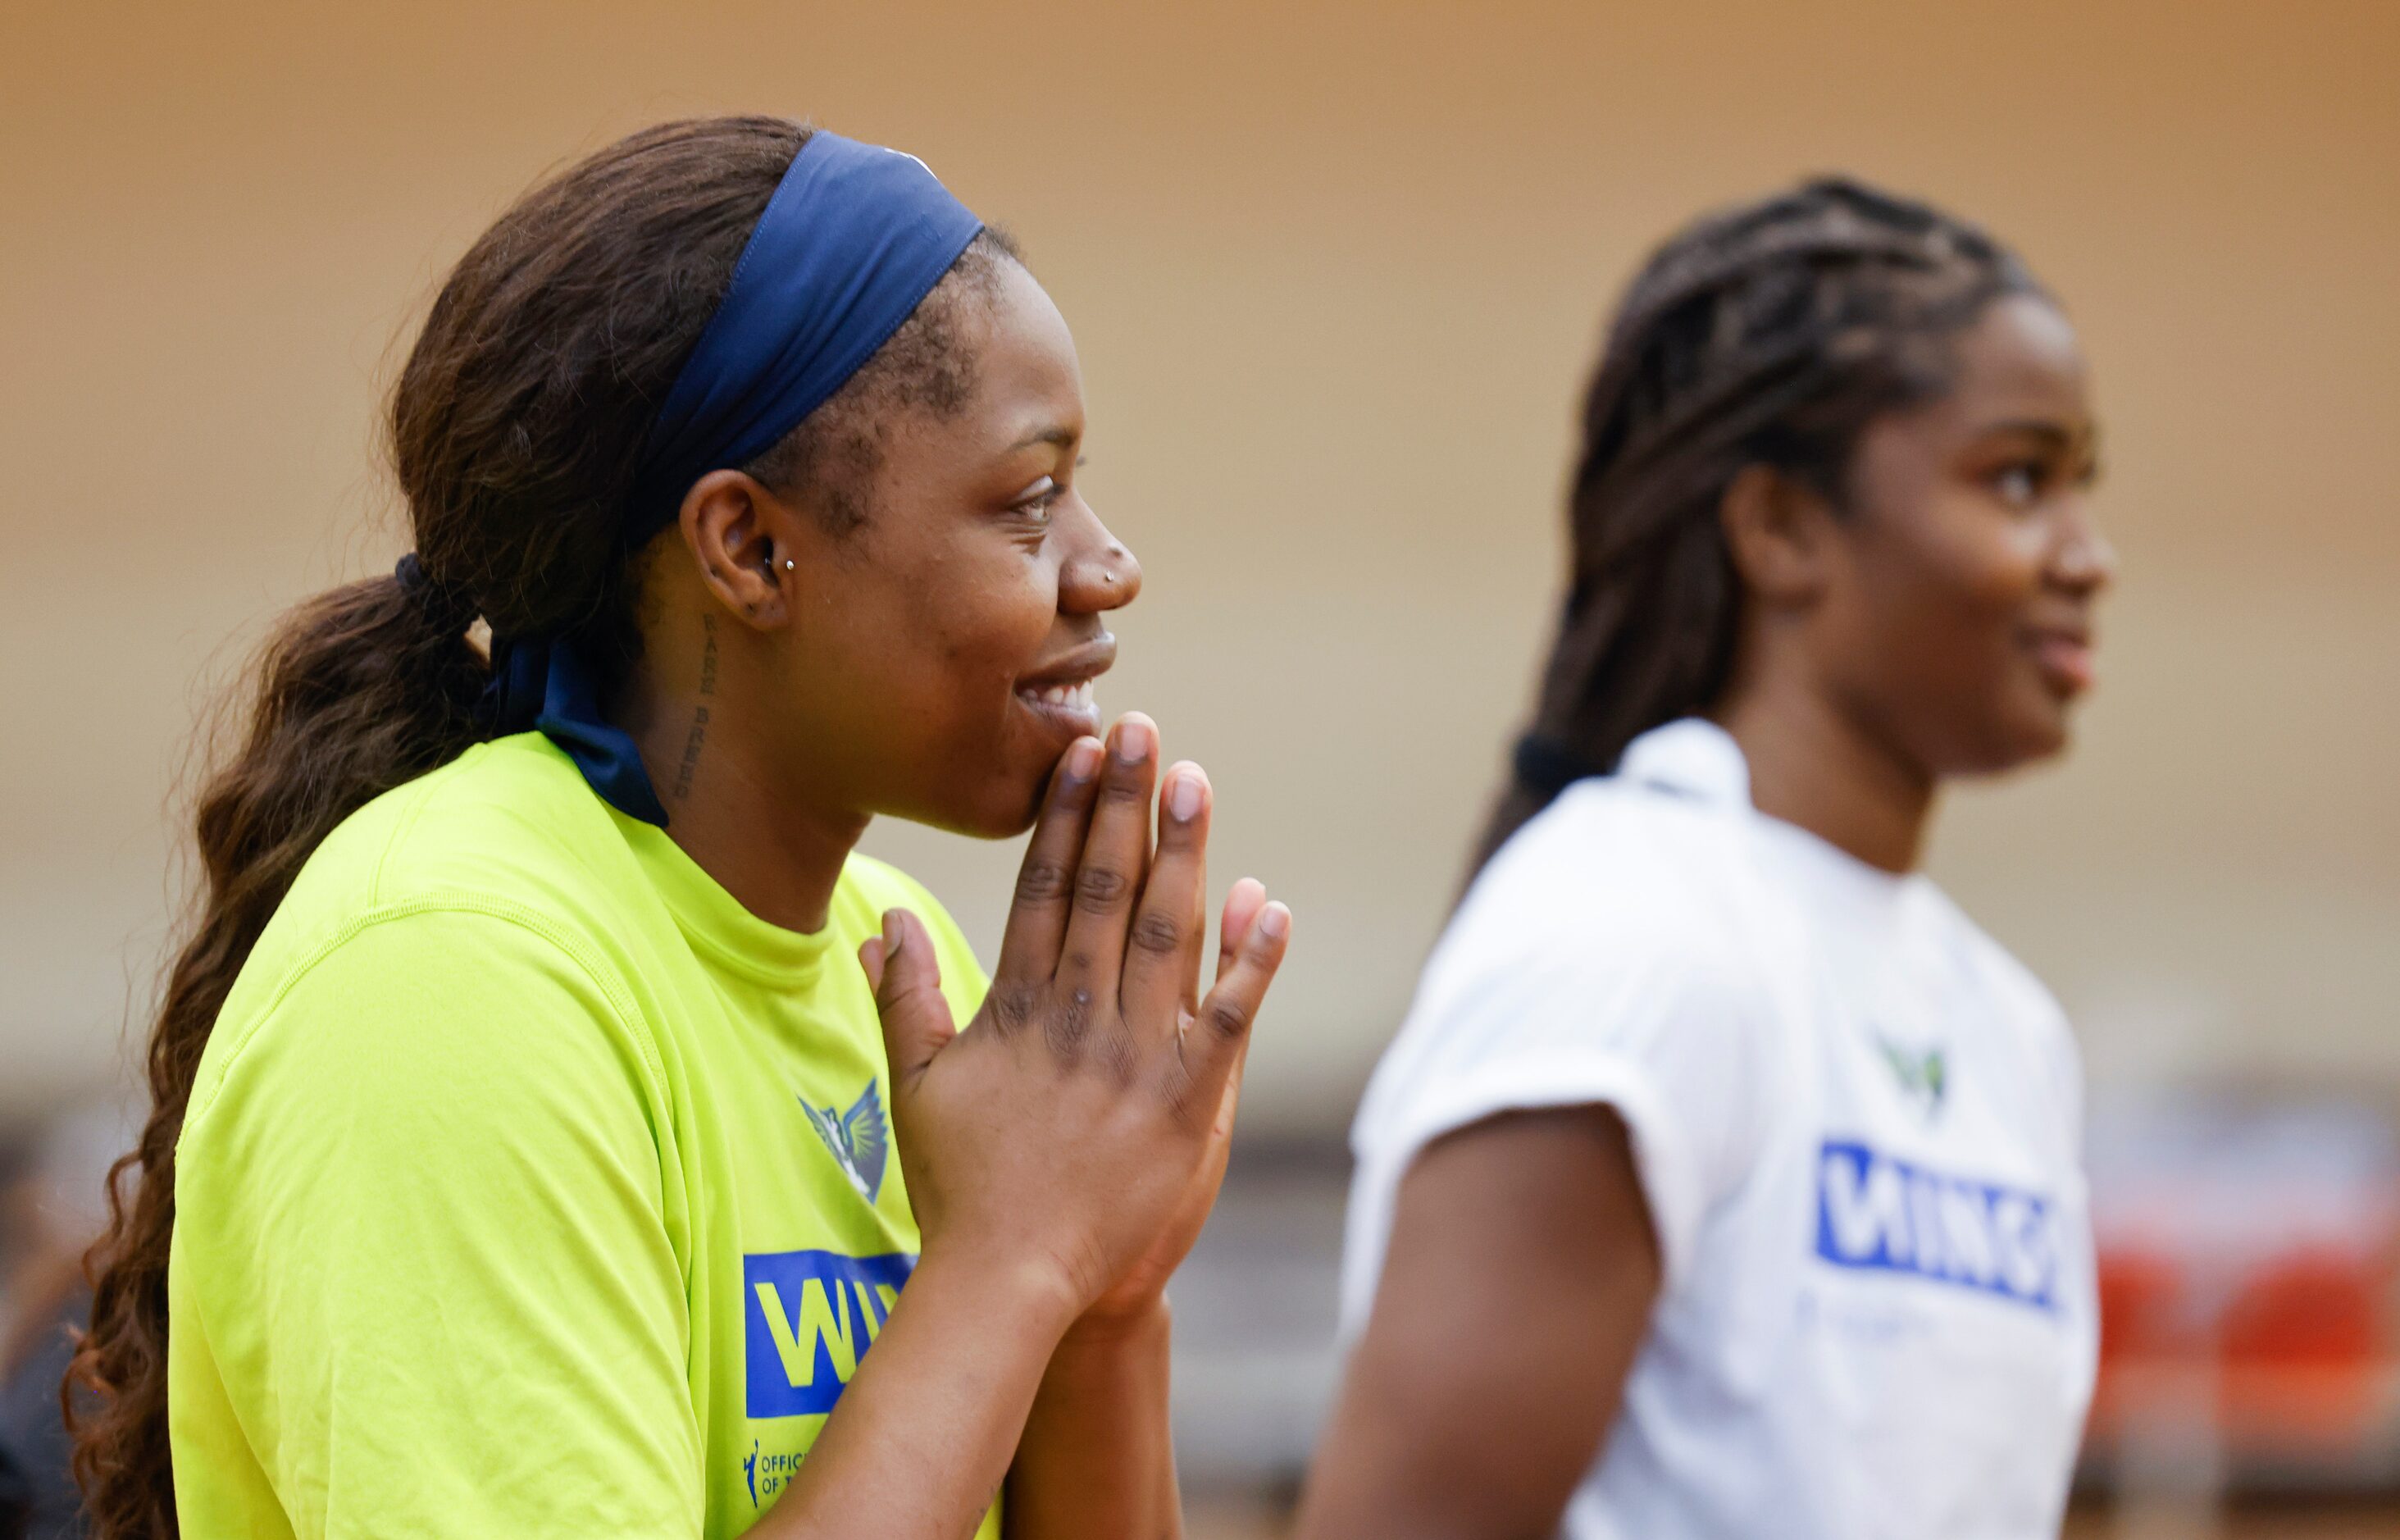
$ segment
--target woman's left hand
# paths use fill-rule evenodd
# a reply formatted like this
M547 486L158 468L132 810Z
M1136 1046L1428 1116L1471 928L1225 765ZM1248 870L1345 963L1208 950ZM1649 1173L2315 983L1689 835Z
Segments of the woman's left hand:
M1159 1303L1168 1280L1196 1242L1215 1202L1226 1168L1247 1056L1246 1041L1229 1074L1203 1158L1171 1221L1162 1229L1154 1244L1076 1321L1073 1332L1104 1331L1139 1320ZM1264 886L1247 877L1234 884L1227 897L1220 923L1220 974L1232 965L1239 947L1266 901ZM1187 1017L1193 1007L1187 1002Z

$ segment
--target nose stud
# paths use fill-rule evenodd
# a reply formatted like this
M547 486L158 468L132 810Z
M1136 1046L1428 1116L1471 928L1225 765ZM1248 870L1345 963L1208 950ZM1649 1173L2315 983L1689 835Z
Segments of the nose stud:
M795 571L795 563L794 559L788 557L784 560L783 564L784 569L787 572Z

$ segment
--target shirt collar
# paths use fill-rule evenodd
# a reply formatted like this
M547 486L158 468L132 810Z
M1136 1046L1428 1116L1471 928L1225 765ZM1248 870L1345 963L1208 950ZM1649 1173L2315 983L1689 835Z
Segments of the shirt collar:
M1750 779L1746 761L1735 739L1715 722L1689 716L1657 728L1636 738L1623 752L1616 774L1621 782L1664 791L1716 806L1751 806Z

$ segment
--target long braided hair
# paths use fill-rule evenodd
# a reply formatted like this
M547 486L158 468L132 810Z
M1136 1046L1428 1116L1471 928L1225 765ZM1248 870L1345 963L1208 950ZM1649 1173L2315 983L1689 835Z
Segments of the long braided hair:
M1649 729L1711 707L1728 680L1743 595L1718 515L1726 489L1745 467L1767 464L1843 508L1851 450L1873 417L1939 395L1950 386L1955 336L2002 294L2042 292L2022 263L1985 233L1936 209L1845 178L1824 178L1695 223L1656 252L1630 286L1615 319L1584 405L1584 443L1569 499L1573 556L1568 591L1532 723L1474 856L1476 870L1575 778L1612 771L1630 741Z

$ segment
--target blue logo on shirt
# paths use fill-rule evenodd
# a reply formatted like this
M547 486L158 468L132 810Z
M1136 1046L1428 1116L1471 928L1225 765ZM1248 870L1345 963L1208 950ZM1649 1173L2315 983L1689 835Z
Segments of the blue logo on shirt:
M752 1419L823 1413L831 1410L886 1320L916 1261L905 1252L858 1258L821 1249L744 1255L745 1411Z
M2054 1206L2047 1196L1935 1172L1880 1153L1861 1143L1829 1139L1822 1145L1818 1168L1817 1255L1835 1266L1902 1274L1986 1293L2049 1312L2056 1312L2060 1247Z

